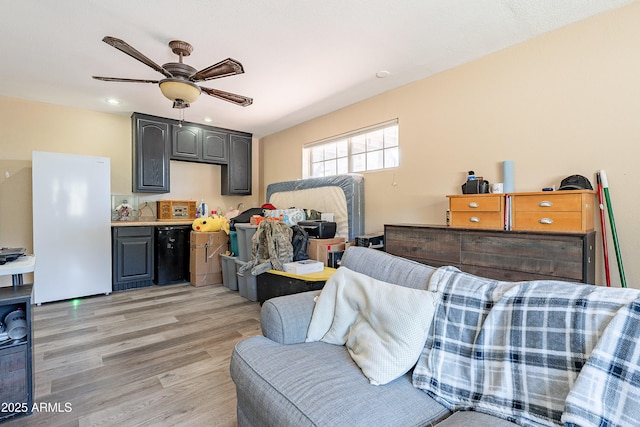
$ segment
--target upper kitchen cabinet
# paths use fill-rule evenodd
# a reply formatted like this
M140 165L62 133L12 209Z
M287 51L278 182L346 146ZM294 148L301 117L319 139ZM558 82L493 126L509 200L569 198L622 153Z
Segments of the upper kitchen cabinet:
M181 126L173 124L175 125L171 125L171 133L172 137L171 144L171 160L176 160L197 161L201 159L202 145L202 137L201 128L194 126Z
M251 135L247 134L235 134L231 133L230 138L229 161L228 165L222 165L222 174L221 178L223 195L250 195L252 190L251 182L252 178L251 172L252 166L252 144Z
M229 142L229 133L210 128L204 126L192 125L185 125L181 126L174 124L171 127L172 140L171 143L171 160L190 161L204 163L223 164L228 162Z
M174 120L137 113L132 114L133 143L133 192L169 193L170 160L215 164L221 165L221 195L250 195L252 190L251 186L252 152L252 134L188 122L178 122Z
M229 157L229 133L210 129L203 129L202 134L202 160L205 162L209 162L219 164L223 164L228 163Z
M166 193L170 191L169 155L170 139L170 126L168 121L157 117L134 113L132 117L133 141L133 173L132 178L133 192Z

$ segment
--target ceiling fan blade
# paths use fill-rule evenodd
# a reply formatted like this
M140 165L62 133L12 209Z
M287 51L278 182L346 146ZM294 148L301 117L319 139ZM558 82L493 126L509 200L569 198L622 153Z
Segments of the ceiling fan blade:
M146 65L150 67L169 78L175 77L173 75L156 63L138 51L127 43L120 39L113 37L109 36L105 36L102 41L112 46Z
M122 78L106 77L96 76L92 76L94 79L103 81L118 82L127 82L148 83L159 83L159 81L158 80L136 79Z
M254 99L240 95L227 92L220 90L202 87L200 87L202 91L206 93L211 96L245 107L251 105Z
M218 78L240 74L245 73L241 63L231 58L227 58L227 59L203 69L195 73L189 77L190 80L195 82L200 81L204 81Z

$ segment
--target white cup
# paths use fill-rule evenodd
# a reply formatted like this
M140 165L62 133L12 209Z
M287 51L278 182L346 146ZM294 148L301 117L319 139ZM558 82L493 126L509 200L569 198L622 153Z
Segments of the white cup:
M491 193L498 194L500 194L504 192L504 184L502 183L493 183L491 186Z

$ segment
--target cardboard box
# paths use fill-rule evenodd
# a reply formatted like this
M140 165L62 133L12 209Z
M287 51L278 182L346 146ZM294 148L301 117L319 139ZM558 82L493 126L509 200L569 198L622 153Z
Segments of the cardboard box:
M311 260L306 260L287 263L283 263L284 271L286 272L299 275L306 274L323 271L325 266L321 261Z
M216 232L198 232L192 231L190 235L190 281L193 286L202 286L222 283L222 268L220 254L225 253L228 248L228 243L229 239L226 233L222 231Z
M326 267L328 264L329 252L335 252L344 251L346 246L345 243L345 238L341 237L328 239L309 239L308 254L310 259L316 260L322 262Z
M201 274L197 275L192 273L190 275L190 281L191 285L196 286L205 286L219 284L223 284L223 279L222 272L217 273Z

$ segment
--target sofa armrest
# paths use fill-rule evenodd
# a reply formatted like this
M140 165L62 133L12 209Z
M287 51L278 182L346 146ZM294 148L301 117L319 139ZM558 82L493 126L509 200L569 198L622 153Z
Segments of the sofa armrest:
M261 311L261 327L264 336L276 342L283 344L288 344L301 343L305 341L315 304L314 299L316 295L319 295L320 291L309 291L270 299L264 302Z

